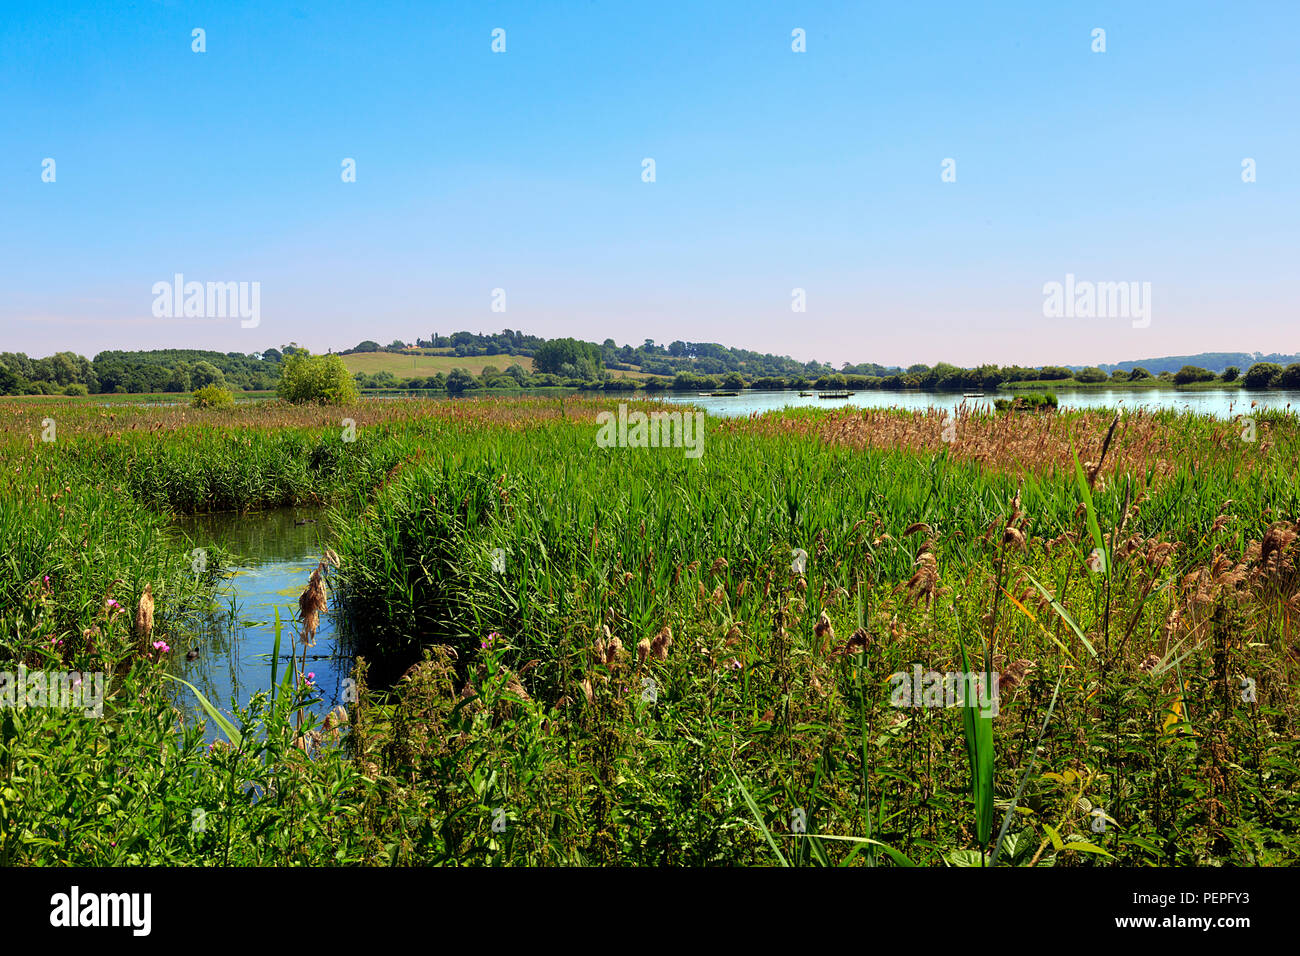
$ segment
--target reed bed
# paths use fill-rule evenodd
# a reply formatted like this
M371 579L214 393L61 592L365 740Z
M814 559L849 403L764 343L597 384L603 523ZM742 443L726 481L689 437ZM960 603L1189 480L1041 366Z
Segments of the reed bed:
M940 415L825 409L707 423L704 456L689 460L680 449L597 448L595 415L609 400L368 401L342 411L263 404L222 411L0 405L0 530L7 545L0 585L4 661L110 670L114 689L103 720L8 710L0 753L0 861L91 864L143 862L431 864L1200 865L1294 863L1300 843L1297 713L1296 418L1261 415L1257 442L1242 441L1241 424L1172 414ZM174 633L211 584L192 572L168 515L308 502L329 503L338 554L331 595L361 658L348 735L293 718L300 695L229 703L239 743L210 749L176 714L157 657L142 650L136 611L147 588L152 598L151 637ZM999 711L985 724L966 698L938 707L895 707L895 676L915 669L999 674ZM57 441L39 441L47 417L58 421ZM194 831L195 808L221 824Z

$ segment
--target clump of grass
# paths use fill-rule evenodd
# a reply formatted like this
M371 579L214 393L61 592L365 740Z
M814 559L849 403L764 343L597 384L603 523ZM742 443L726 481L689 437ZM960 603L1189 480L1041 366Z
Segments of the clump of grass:
M1045 412L1054 412L1058 406L1057 396L1053 393L1029 393L1022 395L1018 395L1008 399L999 398L994 400L994 407L999 412L1024 411Z

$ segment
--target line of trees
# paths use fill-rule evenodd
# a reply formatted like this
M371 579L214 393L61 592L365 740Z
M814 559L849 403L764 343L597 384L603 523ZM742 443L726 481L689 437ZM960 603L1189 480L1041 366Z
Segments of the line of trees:
M1300 362L1287 365L1258 360L1243 374L1237 366L1227 366L1221 374L1190 364L1154 375L1144 367L1090 367L1077 370L1059 366L1028 367L985 364L970 369L944 363L889 367L873 363L844 364L838 370L828 363L807 362L708 343L674 341L665 346L648 339L639 346L617 346L611 338L600 344L570 338L544 339L508 329L492 335L463 332L417 339L414 347L396 339L386 347L368 339L340 355L381 351L408 352L413 348L436 349L442 354L531 356L532 373L516 361L486 366L477 377L463 368L424 378L401 378L389 371L352 376L357 387L443 390L456 393L474 390L560 386L624 391L642 384L650 390L777 389L865 389L943 391L991 390L1016 383L1093 384L1150 380L1175 385L1237 381L1247 389L1300 388ZM285 359L305 350L294 343L252 354L191 350L103 351L90 360L69 350L35 360L22 353L0 352L0 394L185 393L210 386L243 391L276 389ZM615 373L622 371L639 377L632 381Z
M1293 363L1283 367L1277 363L1267 362L1258 362L1249 368L1242 379L1246 388L1265 388L1269 387L1292 388L1300 388L1300 363Z
M82 356L66 351L44 358L32 359L23 353L0 352L0 394L83 394L99 390L99 380L92 363Z
M1002 385L1020 382L1055 385L1143 382L1183 385L1220 381L1227 383L1240 381L1245 388L1260 389L1274 387L1300 389L1300 362L1283 367L1273 363L1256 363L1243 375L1237 367L1229 366L1220 374L1195 366L1185 366L1177 372L1165 371L1156 376L1141 366L1130 370L1117 369L1109 375L1096 366L1075 371L1054 365L1037 368L985 365L968 369L939 363L934 366L913 365L905 371L886 375L858 374L851 371L822 374L816 377L798 376L788 378L769 376L748 379L736 373L714 376L683 372L668 380L659 381L655 387L683 390L734 389L745 387L760 389L869 389L937 391L993 390Z
M461 357L472 357L502 355L515 355L531 357L547 340L505 328L502 332L493 334L474 333L463 331L444 336L435 332L427 339L417 337L411 344L398 338L386 345L370 340L363 341L353 348L339 353L345 355L360 352L404 352L414 349L434 349Z
M274 389L280 377L280 363L286 357L302 350L293 344L253 354L196 350L103 351L91 360L71 352L60 352L46 358L33 359L22 353L0 352L0 394L186 393L210 386L246 391Z

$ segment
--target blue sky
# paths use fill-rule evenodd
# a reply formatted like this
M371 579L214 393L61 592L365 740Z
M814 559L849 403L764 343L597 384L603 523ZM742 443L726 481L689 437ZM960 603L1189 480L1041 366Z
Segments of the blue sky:
M0 350L96 352L108 348L189 347L248 352L293 341L316 350L468 329L629 341L711 341L828 362L1088 363L1211 350L1300 351L1297 213L1300 209L1300 3L612 3L6 3L0 33ZM1140 329L1124 318L1044 318L1042 287L1071 273L1081 280L1151 282L1151 324ZM260 325L219 318L154 318L152 286L181 272L187 280L260 282ZM806 289L807 312L791 312L792 288ZM357 182L341 182L343 159L356 159ZM1242 183L1242 159L1256 160L1257 182ZM492 53L492 29L506 30L506 53ZM792 29L806 30L806 53L791 51ZM506 313L490 311L494 288L506 290ZM191 51L193 28L206 30L206 53ZM956 182L940 181L945 158L956 160ZM655 159L656 182L642 182L643 158ZM56 160L56 181L41 182L44 158ZM1106 30L1106 52L1092 52L1096 27Z

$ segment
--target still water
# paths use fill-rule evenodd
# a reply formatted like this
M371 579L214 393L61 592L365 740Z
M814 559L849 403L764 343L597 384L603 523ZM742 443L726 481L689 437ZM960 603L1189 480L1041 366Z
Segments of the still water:
M715 416L726 417L746 416L789 407L830 407L895 408L912 411L930 408L955 409L964 402L969 406L992 406L994 398L1012 397L1014 392L985 393L984 398L964 398L961 393L867 390L857 391L845 399L820 399L813 395L802 397L795 390L746 392L734 397L715 397L693 393L668 393L664 395L667 401L694 405ZM1249 411L1252 400L1260 407L1300 410L1300 390L1251 391L1220 389L1196 391L1152 388L1142 389L1055 390L1060 408L1168 408L1228 418Z
M176 524L194 548L207 549L210 563L220 562L221 583L213 610L198 616L188 634L173 639L170 672L194 685L228 717L232 699L243 708L256 691L270 691L275 611L278 607L282 626L278 678L282 678L290 664L291 637L298 633L298 599L328 544L323 511L311 508L291 508L258 513L205 515L179 519ZM350 676L352 661L338 646L331 591L331 610L322 616L314 646L307 649L306 671L313 674L320 701L311 709L322 718L333 706L343 702L344 680ZM207 719L207 738L212 741L223 736L218 726L205 715L189 689L178 685L178 705L196 719Z

